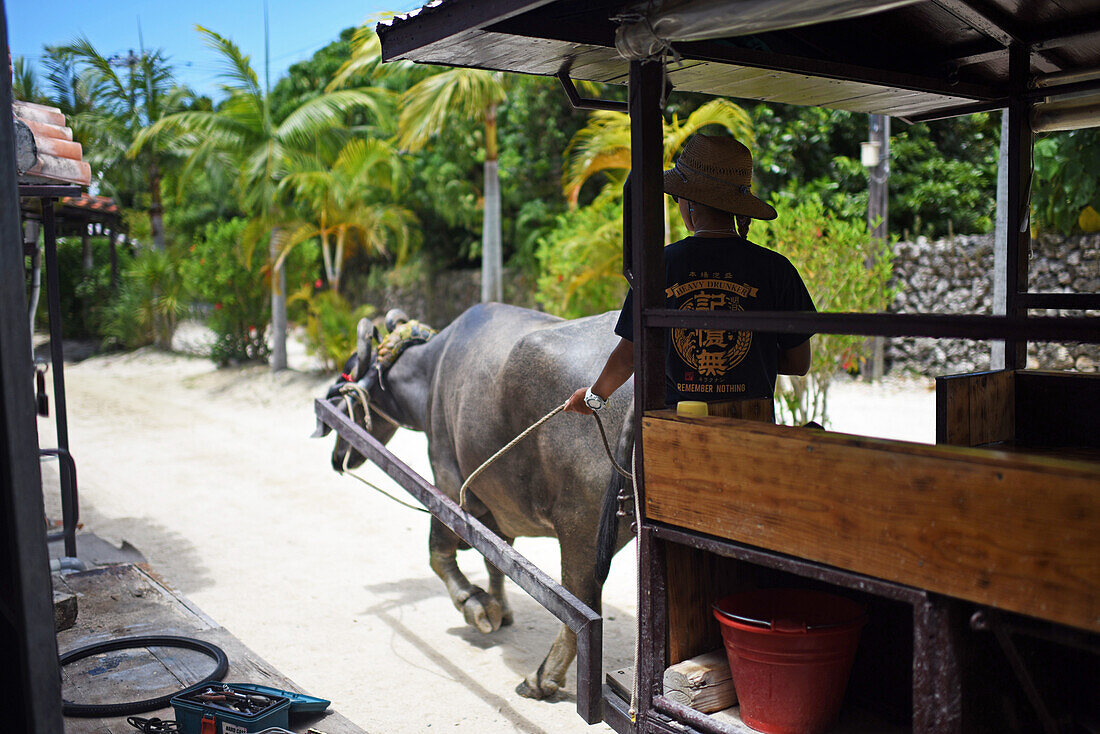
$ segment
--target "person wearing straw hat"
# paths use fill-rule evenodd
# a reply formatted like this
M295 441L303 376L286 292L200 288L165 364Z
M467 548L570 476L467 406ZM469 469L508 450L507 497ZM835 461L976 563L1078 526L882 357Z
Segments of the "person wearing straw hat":
M688 141L673 168L664 173L664 191L677 200L681 217L691 236L665 247L667 308L690 310L817 310L797 270L783 255L750 242L747 238L752 219L771 220L777 217L774 208L751 193L752 159L749 149L731 137L697 134ZM710 401L772 397L777 374L806 375L811 362L810 335L670 328L666 360L666 402L671 405L681 400ZM588 414L603 407L611 396L633 373L633 293L629 291L614 331L622 338L608 358L595 384L575 391L563 406L567 411Z

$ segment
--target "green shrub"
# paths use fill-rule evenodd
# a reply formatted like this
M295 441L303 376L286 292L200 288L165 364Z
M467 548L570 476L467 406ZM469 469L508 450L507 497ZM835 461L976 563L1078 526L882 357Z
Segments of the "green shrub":
M163 251L142 249L123 270L119 292L105 307L103 319L103 332L106 345L130 349L152 343L162 348L169 348L178 319L185 311L180 267L181 257L176 247Z
M306 306L306 325L307 351L321 360L328 371L340 369L349 355L356 350L356 327L361 318L374 316L375 308L367 303L354 309L347 300L336 291L326 290L315 291L307 285L294 294L290 300Z
M626 293L627 286L622 274L622 206L616 197L600 195L591 205L557 216L557 228L539 241L536 254L542 275L538 278L536 299L549 312L568 318L576 318L619 308Z
M864 221L841 218L826 210L817 196L808 195L791 202L772 198L779 217L772 222L754 222L750 238L785 255L799 271L819 312L876 312L884 310L894 297L895 291L889 285L892 273L893 252L888 242L870 237ZM827 422L827 393L832 378L841 371L856 372L865 361L868 343L866 337L850 335L817 335L812 340L813 358L807 378L780 379L776 392L778 415L795 425L812 420Z
M216 336L211 351L211 359L221 366L234 362L264 360L269 354L265 333L270 317L270 297L265 275L267 252L263 247L242 247L242 236L248 221L240 217L226 221L218 220L204 227L189 248L187 257L181 264L181 274L190 297L206 305L206 322Z
M1100 185L1095 174L1100 163L1100 131L1093 129L1083 129L1046 135L1036 141L1034 147L1035 178L1032 199L1033 227L1038 230L1056 231L1065 234L1085 229L1081 221L1082 212L1089 207L1100 208Z
M83 266L83 244L79 237L66 237L57 239L57 251L62 330L66 338L104 338L104 318L109 305L116 296L112 287L108 240L102 237L94 237L90 240L93 268L86 271ZM48 330L48 288L45 267L45 254L43 250L42 257L41 289L36 318L36 328ZM120 270L128 265L130 260L127 248L118 247ZM30 285L30 259L26 258L28 294Z

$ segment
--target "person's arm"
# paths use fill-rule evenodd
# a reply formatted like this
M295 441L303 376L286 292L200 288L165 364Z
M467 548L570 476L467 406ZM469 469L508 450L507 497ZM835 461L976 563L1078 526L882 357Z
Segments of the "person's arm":
M805 376L808 372L811 362L811 353L810 340L808 339L802 344L780 352L778 356L778 374Z
M606 400L622 385L630 378L634 371L633 354L633 343L620 337L620 342L609 355L599 376L591 388L594 394ZM587 388L579 388L569 397L563 408L568 412L574 412L587 415L594 412L583 402Z

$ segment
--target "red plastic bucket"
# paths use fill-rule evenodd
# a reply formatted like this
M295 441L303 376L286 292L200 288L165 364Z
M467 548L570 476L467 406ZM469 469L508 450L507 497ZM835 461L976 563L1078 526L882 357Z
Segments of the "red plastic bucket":
M867 619L864 606L845 598L820 592L794 589L763 589L733 595L722 599L714 605L714 613L719 622L744 723L756 730L773 734L819 734L826 731L837 718L845 692L861 629Z

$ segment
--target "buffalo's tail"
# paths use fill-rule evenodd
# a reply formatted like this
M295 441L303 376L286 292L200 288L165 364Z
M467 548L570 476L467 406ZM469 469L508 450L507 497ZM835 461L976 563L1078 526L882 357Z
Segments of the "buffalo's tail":
M603 584L607 579L612 558L619 548L618 540L619 528L619 496L628 488L633 491L632 484L616 470L612 469L611 478L604 493L597 535L597 542L594 574L599 584ZM626 417L615 453L617 462L626 469L632 470L632 460L634 437L634 412L631 406ZM628 510L628 515L634 514L632 505Z
M616 551L619 521L618 512L619 505L618 496L628 482L617 472L613 471L603 498L597 537L597 544L595 564L595 573L598 583L602 584L606 581L609 571L612 558Z

